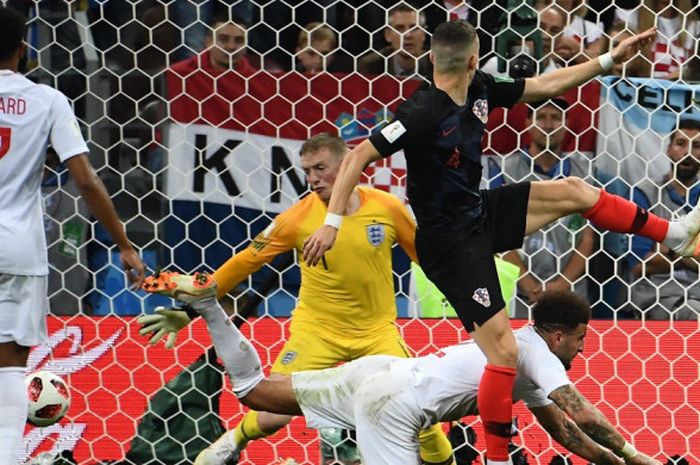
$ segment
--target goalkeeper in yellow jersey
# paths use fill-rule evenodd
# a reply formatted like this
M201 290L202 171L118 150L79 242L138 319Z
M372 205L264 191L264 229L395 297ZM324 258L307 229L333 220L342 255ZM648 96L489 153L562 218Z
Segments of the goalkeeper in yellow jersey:
M320 266L311 267L301 262L301 283L297 305L293 311L289 338L272 367L270 376L287 375L293 372L326 368L367 355L383 354L410 358L410 353L396 326L396 309L392 270L392 246L397 242L412 260L416 260L415 243L415 223L403 204L391 194L370 187L356 187L345 212L344 226L333 249L326 253ZM341 138L321 133L305 142L300 151L302 167L312 192L303 199L278 215L266 229L256 236L247 248L231 258L214 273L220 299L247 277L280 254L293 249L301 251L305 239L323 223L335 179L347 147ZM198 455L194 465L229 465L237 462L240 453L249 441L271 435L289 423L291 416L249 411L234 430L228 432ZM450 443L437 424L420 435L422 461L431 464L451 464L453 460ZM183 313L160 309L157 315L141 317L144 327L141 333L156 332L152 344L169 332L168 345L173 346L175 333L189 320Z

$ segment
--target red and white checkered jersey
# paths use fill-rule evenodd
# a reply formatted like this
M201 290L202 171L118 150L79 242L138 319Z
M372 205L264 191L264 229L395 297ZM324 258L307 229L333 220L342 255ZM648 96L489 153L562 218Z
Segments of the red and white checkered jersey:
M66 98L61 92L44 85L37 85L19 74L8 70L0 70L0 245L0 273L24 275L48 275L46 244L44 228L41 189L47 146L50 142L62 162L71 157L89 151L82 136L75 116Z
M691 20L683 21L683 15L678 15L673 18L668 18L657 16L656 20L657 34L656 40L652 48L653 78L667 78L679 71L683 63L691 57L695 46L694 42L700 31L700 22ZM632 29L638 29L638 10L618 12L618 16L626 18L628 27Z

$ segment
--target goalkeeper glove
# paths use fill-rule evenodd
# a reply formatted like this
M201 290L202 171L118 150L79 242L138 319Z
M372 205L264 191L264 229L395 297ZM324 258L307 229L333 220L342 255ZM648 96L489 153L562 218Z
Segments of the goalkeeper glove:
M153 315L143 315L136 320L142 326L138 333L143 336L150 333L154 333L148 343L155 346L167 333L167 338L165 344L166 348L172 349L176 343L177 332L186 326L193 320L186 310L172 307L168 307L158 306Z

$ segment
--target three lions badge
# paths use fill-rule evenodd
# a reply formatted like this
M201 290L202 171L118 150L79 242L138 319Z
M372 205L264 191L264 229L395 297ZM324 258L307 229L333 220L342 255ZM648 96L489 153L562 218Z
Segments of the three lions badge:
M385 239L385 228L383 224L374 223L366 226L367 239L372 246L377 247L383 243Z

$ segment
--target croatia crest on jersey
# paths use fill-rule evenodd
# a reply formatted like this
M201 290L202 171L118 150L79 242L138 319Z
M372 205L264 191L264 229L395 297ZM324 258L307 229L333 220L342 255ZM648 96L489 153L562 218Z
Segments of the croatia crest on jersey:
M487 288L479 288L474 291L473 297L472 295L473 300L487 308L491 306L490 297Z
M375 247L380 246L384 242L385 238L385 229L383 224L378 224L374 223L366 226L367 237L370 244Z
M486 99L477 99L474 103L472 110L475 116L481 120L483 124L486 124L488 120L488 103Z

